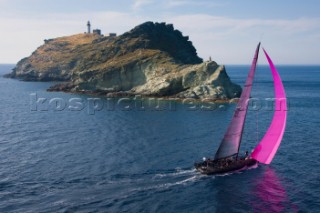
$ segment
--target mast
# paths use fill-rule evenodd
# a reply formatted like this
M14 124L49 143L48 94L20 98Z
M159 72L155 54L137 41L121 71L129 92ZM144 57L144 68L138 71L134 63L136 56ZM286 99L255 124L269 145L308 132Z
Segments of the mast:
M286 124L287 110L287 102L284 87L279 74L276 69L271 59L265 50L263 49L264 52L270 66L274 82L275 106L275 110L273 118L270 126L268 130L260 142L256 147L250 156L261 163L267 164L271 163L271 162L277 151L279 147L284 134Z
M259 43L256 49L255 53L249 73L240 98L238 103L234 114L226 132L215 155L215 159L219 159L224 158L235 155L239 156L238 155L239 150L242 136L244 127L245 120L247 112L248 104L252 87L257 62L259 53L260 43Z

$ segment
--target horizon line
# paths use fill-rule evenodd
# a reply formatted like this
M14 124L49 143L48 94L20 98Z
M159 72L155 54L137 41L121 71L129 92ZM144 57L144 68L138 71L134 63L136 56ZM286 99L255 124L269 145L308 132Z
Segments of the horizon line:
M302 64L304 63L298 64L299 63L295 64L292 64L284 63L282 64L276 64L276 66L320 66L320 64ZM249 66L252 64L248 64L232 63L218 63L218 65L233 66L245 66L249 65ZM18 61L17 63L11 63L3 62L5 63L0 62L0 65L17 65ZM267 63L266 63L262 63L264 64L258 64L258 66L263 65L261 66L268 65Z

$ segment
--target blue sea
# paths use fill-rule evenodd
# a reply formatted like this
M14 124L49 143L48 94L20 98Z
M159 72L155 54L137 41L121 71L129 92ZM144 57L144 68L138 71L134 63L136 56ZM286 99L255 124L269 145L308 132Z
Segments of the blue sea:
M290 106L288 112L287 128L280 147L271 165L260 165L251 169L231 174L212 176L204 176L196 172L193 166L194 162L206 157L214 156L235 108L235 104L221 104L217 105L185 102L166 101L154 99L108 99L95 96L50 92L45 91L53 82L25 82L0 77L0 114L1 118L0 139L0 212L184 212L318 212L320 208L320 132L320 66L277 66L285 87ZM262 137L269 125L272 117L272 106L267 98L273 98L273 84L270 69L263 65L258 67L252 97L257 99L258 104L250 106L240 152L251 151ZM231 80L243 86L250 66L227 65L226 68ZM7 74L14 65L0 65L0 75Z

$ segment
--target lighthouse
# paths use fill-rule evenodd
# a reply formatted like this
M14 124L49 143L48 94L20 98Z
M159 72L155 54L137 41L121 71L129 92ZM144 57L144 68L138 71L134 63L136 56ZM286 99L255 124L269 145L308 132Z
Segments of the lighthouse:
M87 23L87 33L89 33L90 35L91 31L91 25L89 20Z

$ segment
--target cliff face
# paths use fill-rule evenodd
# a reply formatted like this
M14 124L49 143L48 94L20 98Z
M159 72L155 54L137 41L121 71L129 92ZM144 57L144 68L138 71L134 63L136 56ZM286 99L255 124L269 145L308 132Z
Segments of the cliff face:
M132 95L138 94L150 96L173 96L183 98L199 98L229 99L240 96L241 87L231 82L223 66L218 65L212 61L203 62L197 55L196 50L190 40L179 31L174 29L172 24L146 22L128 32L116 37L106 37L93 34L81 34L53 39L45 40L45 44L38 48L30 57L22 59L18 63L9 77L17 78L28 81L65 81L69 83L54 86L49 90L79 92L98 92L102 94L114 95L126 93Z

